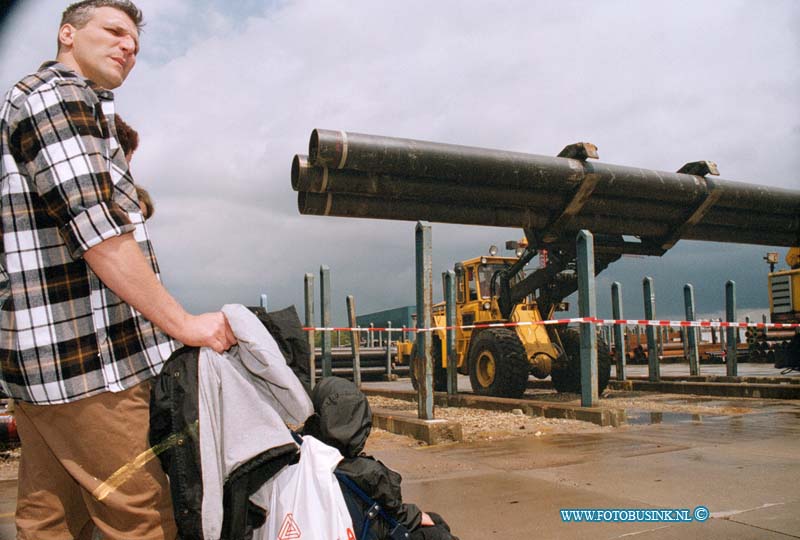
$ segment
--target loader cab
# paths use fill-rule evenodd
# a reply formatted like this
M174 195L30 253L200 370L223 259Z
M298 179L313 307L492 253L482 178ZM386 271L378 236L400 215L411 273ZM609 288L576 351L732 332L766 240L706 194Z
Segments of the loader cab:
M768 276L769 284L769 298L771 322L776 323L795 323L800 322L800 247L790 248L784 260L790 269L775 270L775 266L779 263L778 253L768 253L764 259L770 266L770 272Z
M489 289L490 285L491 275L486 276L488 270L485 266L467 265L460 263L456 265L457 285L457 303L462 304L490 297L490 293Z
M459 306L472 302L478 303L483 310L488 311L493 309L491 298L496 297L499 291L499 283L495 282L494 295L491 289L492 278L499 271L509 268L517 260L509 257L493 257L483 256L467 260L456 264L454 269L456 276L456 301ZM521 272L512 279L513 284L524 278L524 272Z

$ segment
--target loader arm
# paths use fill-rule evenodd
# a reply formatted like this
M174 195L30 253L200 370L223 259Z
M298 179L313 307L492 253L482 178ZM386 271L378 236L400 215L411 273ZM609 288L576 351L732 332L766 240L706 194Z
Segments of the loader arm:
M534 294L541 313L546 317L552 313L552 308L577 290L576 255L573 242L542 242L533 231L526 230L529 244L517 263L506 269L499 271L496 278L498 283L498 306L503 317L508 319L517 305L530 295ZM646 241L636 242L625 241L621 236L597 235L595 246L595 276L603 271L612 263L620 259L623 254L651 255L660 256L667 251L659 243ZM548 262L546 266L535 271L513 285L514 279L529 261L538 254L539 249L548 249Z

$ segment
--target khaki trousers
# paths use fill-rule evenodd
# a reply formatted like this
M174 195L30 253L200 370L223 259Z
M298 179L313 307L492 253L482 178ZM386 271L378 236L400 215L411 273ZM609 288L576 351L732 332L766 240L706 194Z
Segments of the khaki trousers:
M15 414L21 445L16 526L20 540L67 540L75 538L91 538L95 526L105 539L173 540L177 534L167 480L158 460L148 449L150 382L145 382L122 392L107 392L67 404L43 406L17 402Z

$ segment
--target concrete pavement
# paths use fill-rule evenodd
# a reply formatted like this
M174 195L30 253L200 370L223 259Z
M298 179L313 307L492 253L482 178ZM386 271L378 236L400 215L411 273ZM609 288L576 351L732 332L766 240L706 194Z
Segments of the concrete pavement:
M779 539L800 538L800 404L793 400L762 400L725 397L725 410L750 410L748 414L714 415L640 411L629 415L629 425L595 434L562 434L421 448L383 448L375 452L380 459L403 474L404 498L444 515L462 540L500 538L505 540L638 538L649 540L698 538L721 539ZM559 509L617 508L693 508L703 505L711 511L711 518L701 523L563 523ZM779 370L764 364L740 364L740 376L780 376ZM708 397L683 396L672 400L688 406L710 404ZM688 375L688 365L662 365L662 375ZM725 375L725 366L703 366L702 374ZM403 380L392 383L369 383L369 387L406 388ZM648 366L628 366L628 375L646 375ZM459 376L459 390L470 392L467 377Z
M382 449L377 456L404 475L404 499L444 514L462 540L500 538L504 540L610 538L674 539L699 538L783 539L800 538L800 437L800 406L777 403L751 414L697 418L653 425L631 425L603 433L555 435L436 447ZM560 508L693 508L702 505L711 510L711 518L701 523L562 523Z

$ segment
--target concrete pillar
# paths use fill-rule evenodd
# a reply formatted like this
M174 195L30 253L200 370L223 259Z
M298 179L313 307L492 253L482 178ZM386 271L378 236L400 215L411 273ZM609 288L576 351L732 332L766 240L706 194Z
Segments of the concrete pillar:
M688 327L686 333L688 340L688 356L690 372L691 377L700 375L700 368L698 342L698 328L692 327ZM685 284L684 289L685 317L687 321L692 321L696 320L694 292L692 284Z
M321 310L321 326L324 328L331 328L330 277L330 268L323 264L320 268L320 288ZM330 330L323 330L321 348L322 377L328 377L332 376L332 338Z
M387 331L386 348L386 381L392 380L392 363L391 356L392 338L392 334L391 330ZM388 321L387 326L388 330L392 328L392 321Z
M416 272L416 290L417 328L427 329L431 327L432 286L432 254L431 227L429 223L420 221L416 226L415 232ZM432 359L431 351L432 341L432 336L430 332L417 332L417 347L418 355L423 359L418 388L418 415L420 419L430 420L434 418L433 402Z
M453 328L456 324L456 308L455 273L452 269L443 273L444 277L444 294L446 306L446 325L448 328L446 335L447 373L447 391L449 395L454 395L458 393L457 382L456 336L456 330Z
M625 327L622 325L614 325L613 329L614 333L614 339L617 375L617 379L622 381L626 379L625 369L626 367L626 349L624 337L624 331ZM614 282L611 289L612 295L612 317L618 320L623 319L623 311L621 295L621 284L618 282Z
M361 385L360 347L360 341L358 331L351 331L351 347L353 358L353 379L356 386L360 387ZM356 328L356 312L354 296L348 295L346 299L348 318L350 328Z
M728 327L726 334L726 370L728 376L738 376L738 371L737 358L738 328ZM731 322L736 322L735 281L729 280L726 284L725 290L726 292L726 321Z
M657 327L649 325L646 328L648 352L649 380L653 382L660 382L660 364L658 356L658 346L656 336ZM646 320L655 320L655 303L654 282L652 277L646 277L643 281L643 287L645 314Z
M306 273L304 277L305 313L305 326L309 328L314 328L314 275L311 273ZM310 385L313 390L316 380L316 367L315 334L314 330L309 330L307 334L309 349L309 359Z
M579 305L579 317L596 317L596 304L593 235L587 230L581 230L577 237L577 262ZM580 329L581 359L581 403L583 407L594 407L597 403L598 399L597 349L595 323L581 323Z

